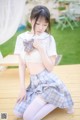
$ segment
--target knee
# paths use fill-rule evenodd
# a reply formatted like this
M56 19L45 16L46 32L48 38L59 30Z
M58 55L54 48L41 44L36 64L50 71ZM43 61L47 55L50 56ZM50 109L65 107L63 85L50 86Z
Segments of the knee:
M22 118L24 116L22 114L16 111L13 111L14 115L18 118Z

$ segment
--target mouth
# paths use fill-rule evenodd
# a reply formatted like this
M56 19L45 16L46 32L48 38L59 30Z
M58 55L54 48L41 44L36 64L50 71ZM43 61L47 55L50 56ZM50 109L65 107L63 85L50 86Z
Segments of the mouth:
M42 33L42 31L37 31L37 33Z

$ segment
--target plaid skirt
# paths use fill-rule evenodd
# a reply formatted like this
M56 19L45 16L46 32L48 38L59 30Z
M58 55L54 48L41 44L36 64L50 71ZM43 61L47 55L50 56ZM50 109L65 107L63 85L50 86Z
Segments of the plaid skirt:
M16 103L15 108L14 106L14 111L23 114L28 105L30 104L37 95L41 95L44 99L47 102L45 103L49 103L55 105L56 107L63 108L69 108L73 106L73 102L70 94L64 83L53 73L51 72L47 72L49 71L45 70L39 73L40 74L32 75L30 77L30 84L26 90L27 98L24 102L24 100L19 103Z

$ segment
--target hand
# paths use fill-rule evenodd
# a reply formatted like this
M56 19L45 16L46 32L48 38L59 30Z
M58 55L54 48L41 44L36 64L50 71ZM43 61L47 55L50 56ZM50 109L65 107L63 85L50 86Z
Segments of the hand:
M19 103L23 100L26 100L27 98L26 94L26 90L24 89L25 90L21 90L19 94L19 96L17 100L18 104Z
M43 48L40 40L34 40L33 45L36 49L42 49Z

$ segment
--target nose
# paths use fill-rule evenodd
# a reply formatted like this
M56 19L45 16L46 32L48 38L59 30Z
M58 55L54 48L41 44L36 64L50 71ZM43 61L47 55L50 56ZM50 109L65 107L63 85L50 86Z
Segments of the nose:
M40 24L39 29L42 30L43 28L42 24L41 26Z

